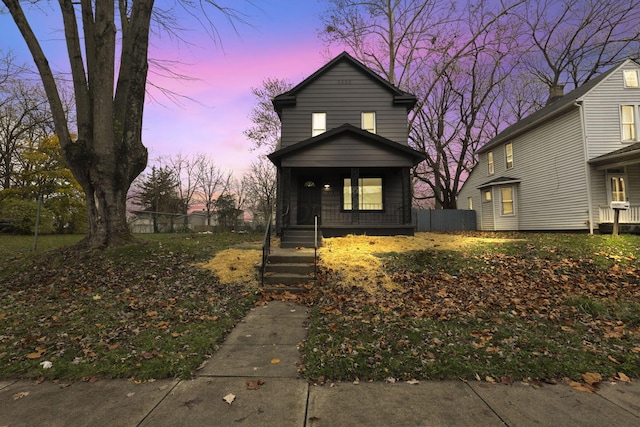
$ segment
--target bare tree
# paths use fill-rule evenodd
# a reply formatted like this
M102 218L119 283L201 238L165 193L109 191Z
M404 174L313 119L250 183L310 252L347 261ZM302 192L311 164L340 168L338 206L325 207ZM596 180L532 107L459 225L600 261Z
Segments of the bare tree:
M173 17L171 11L154 7L154 0L107 1L73 0L60 0L59 4L74 89L77 118L77 138L73 137L59 91L59 83L55 78L40 42L34 32L20 0L2 0L20 31L31 53L43 83L54 119L55 129L69 167L85 192L88 217L88 233L82 244L91 248L102 248L129 242L132 238L126 219L127 192L132 182L146 167L148 153L141 140L143 112L146 92L148 67L148 49L152 16ZM233 9L223 7L213 0L204 0L200 2L185 1L174 4L187 9L208 28L214 30L213 22L204 12L207 6L223 12L227 18L233 15ZM171 30L172 26L161 23L158 27Z
M0 189L6 190L17 184L15 178L19 172L20 154L28 144L49 136L53 133L53 125L47 99L41 88L18 76L14 75L0 84Z
M291 83L285 80L273 78L267 78L262 83L261 87L255 87L251 88L251 92L256 98L257 103L252 109L249 116L252 126L244 131L244 135L252 141L255 149L266 148L271 152L276 150L279 145L280 139L280 120L272 104L272 99L281 94L287 91L292 87Z
M197 189L194 194L194 202L202 206L206 213L207 225L211 225L211 220L215 211L216 204L215 203L219 196L229 190L232 180L232 173L221 170L210 157L204 156L199 156L196 168Z
M158 159L159 163L163 164L172 169L174 175L178 181L177 192L179 198L182 203L182 212L184 215L184 228L186 229L188 225L188 212L194 201L199 184L198 174L199 170L199 165L205 156L201 154L195 154L188 156L179 153L176 155Z
M418 102L410 121L410 144L427 155L427 161L419 165L414 172L415 177L426 185L429 191L421 194L414 193L419 197L433 199L438 207L455 208L457 192L474 161L473 154L476 148L488 139L485 129L500 110L498 90L508 79L514 67L514 58L519 51L516 44L517 29L508 14L524 0L495 4L486 0L451 3L410 0L373 0L367 1L337 0L329 2L334 6L325 15L325 33L328 41L346 44L357 58L391 82L416 95Z
M548 87L569 84L575 88L583 84L599 74L605 69L629 57L637 58L640 54L640 0L632 0L624 2L616 0L529 0L517 12L524 31L522 43L530 43L530 52L524 59L529 71Z
M259 223L263 224L271 220L276 194L276 167L265 157L261 157L252 163L249 171L243 176L242 180L249 205L248 208L252 214L254 223Z

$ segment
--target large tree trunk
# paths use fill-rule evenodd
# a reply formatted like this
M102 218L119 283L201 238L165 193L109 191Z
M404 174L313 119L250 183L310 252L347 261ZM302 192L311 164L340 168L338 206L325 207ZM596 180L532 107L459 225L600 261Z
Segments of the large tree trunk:
M77 120L77 139L72 137L60 98L56 82L45 55L26 18L18 0L3 0L22 34L31 52L43 82L52 111L57 134L70 169L85 192L88 217L88 232L83 244L94 249L122 244L133 239L126 221L126 194L132 182L146 167L147 151L141 140L143 110L146 89L148 39L153 0L135 0L128 11L125 3L119 2L121 38L120 68L117 73L118 81L115 86L116 42L115 1L102 1L80 0L84 46L84 56L73 0L59 0L73 81Z

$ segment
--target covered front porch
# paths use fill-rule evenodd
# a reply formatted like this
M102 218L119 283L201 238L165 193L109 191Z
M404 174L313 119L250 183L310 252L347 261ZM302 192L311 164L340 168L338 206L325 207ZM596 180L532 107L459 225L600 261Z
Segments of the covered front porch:
M593 194L598 205L598 230L603 233L612 233L616 210L611 207L611 202L629 202L629 208L619 210L618 224L620 232L635 233L640 233L640 143L635 143L610 153L591 159L588 163L594 168L592 173L597 177L597 181L606 183L603 189L597 192L603 191L606 195Z
M343 236L349 234L394 235L413 235L414 231L411 215L411 182L409 169L400 167L390 168L302 168L282 167L279 172L279 201L277 210L276 229L285 244L290 235L299 238L302 232L310 236L317 224L319 235L326 237Z

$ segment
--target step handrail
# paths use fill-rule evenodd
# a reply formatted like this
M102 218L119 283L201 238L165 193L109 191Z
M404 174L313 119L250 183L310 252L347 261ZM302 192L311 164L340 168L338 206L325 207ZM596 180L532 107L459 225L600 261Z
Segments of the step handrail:
M317 276L318 258L317 254L318 246L318 215L315 215L314 218L314 278L317 282L317 280L318 274Z
M269 255L271 251L271 233L272 223L271 216L269 216L269 219L266 225L265 235L264 236L262 248L262 253L261 276L261 287L264 287L264 277L266 269L266 263L267 265Z

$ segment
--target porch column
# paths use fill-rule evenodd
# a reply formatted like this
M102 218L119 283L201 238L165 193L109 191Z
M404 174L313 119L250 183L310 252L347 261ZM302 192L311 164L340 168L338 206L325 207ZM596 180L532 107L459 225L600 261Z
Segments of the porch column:
M283 227L288 227L290 224L291 194L292 172L290 167L282 167L282 196L281 219Z
M359 168L351 168L351 204L352 208L351 215L351 224L359 224L359 190L358 192L359 184Z
M412 221L411 215L412 215L411 207L412 203L412 195L410 169L408 168L402 168L402 219L402 224L410 224Z

